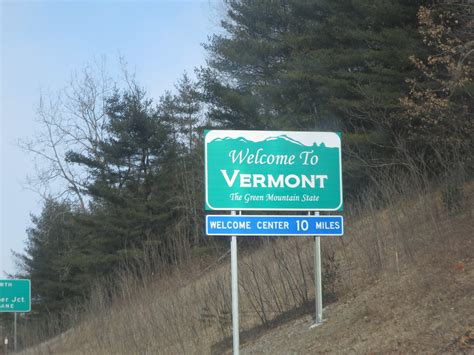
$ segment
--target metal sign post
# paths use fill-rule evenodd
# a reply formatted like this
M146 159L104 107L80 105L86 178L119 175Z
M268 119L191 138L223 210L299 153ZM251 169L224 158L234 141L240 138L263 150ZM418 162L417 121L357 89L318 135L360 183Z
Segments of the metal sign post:
M314 323L310 326L310 330L311 329L323 323L323 319L322 310L323 312L322 303L322 288L321 265L321 255L320 240L320 236L314 236L314 262L315 284L315 316ZM319 216L319 212L314 212L314 216ZM308 215L311 215L311 212L308 212Z
M231 282L232 304L232 317L233 339L233 355L239 355L239 318L238 295L238 274L237 251L237 237L232 235L231 240ZM231 211L231 215L236 215L236 211Z
M322 293L322 289L321 266L321 257L320 240L320 236L314 236L314 249L315 255L314 259L315 265L315 326L319 325L323 323L323 316Z
M18 351L17 350L17 314L15 311L14 316L14 352Z
M312 327L322 324L323 320L322 292L321 262L321 257L320 236L314 236L314 258L315 280L315 322ZM315 215L319 216L319 212L314 212Z

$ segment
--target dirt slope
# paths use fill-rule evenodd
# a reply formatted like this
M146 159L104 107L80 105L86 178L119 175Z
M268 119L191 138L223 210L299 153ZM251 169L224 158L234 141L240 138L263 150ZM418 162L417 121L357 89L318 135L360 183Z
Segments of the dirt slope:
M258 339L242 345L242 354L292 354L337 353L474 353L474 340L465 335L468 331L474 331L474 235L471 223L457 226L457 238L449 238L449 244L436 246L408 269L402 269L401 273L385 274L370 283L368 287L355 287L352 293L341 298L324 309L325 324L310 330L311 316L305 316L280 326L268 332Z
M288 290L312 288L312 240L278 240L266 244L253 253L239 255L241 354L282 354L413 353L442 354L449 353L474 354L474 184L465 187L466 202L454 213L447 213L439 193L415 195L410 199L393 199L393 203L383 210L363 209L363 214L347 219L346 235L339 239L329 238L322 241L323 252L334 250L338 267L334 286L336 298L329 304L325 299L324 324L310 330L313 302L298 308L287 308L272 318L273 313L268 313L269 320L264 327L252 305L258 304L259 294L267 302L263 304L268 312L274 309L273 298L287 301ZM202 271L194 265L144 287L133 278L120 289L124 294L108 307L96 307L84 314L81 322L67 332L28 350L24 354L231 354L230 281L229 261L224 260L211 269L207 266ZM263 287L270 280L270 285L284 285L270 290ZM213 318L208 320L208 308L214 310ZM259 289L262 293L248 294L250 290ZM309 293L306 302L314 295Z

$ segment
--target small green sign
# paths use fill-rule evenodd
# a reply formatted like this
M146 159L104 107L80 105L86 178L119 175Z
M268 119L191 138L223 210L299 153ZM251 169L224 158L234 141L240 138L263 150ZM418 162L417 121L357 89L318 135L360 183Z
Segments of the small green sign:
M231 131L223 130L206 131L205 142L205 153L206 209L215 210L341 210L343 201L342 194L341 141L339 134L334 132Z
M31 285L30 280L0 280L0 312L29 312L31 309Z

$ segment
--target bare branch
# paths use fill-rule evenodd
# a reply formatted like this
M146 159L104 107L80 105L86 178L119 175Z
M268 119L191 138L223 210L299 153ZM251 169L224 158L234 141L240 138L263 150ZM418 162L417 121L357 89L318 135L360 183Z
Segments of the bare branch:
M106 98L111 94L115 84L110 78L105 69L105 60L104 59L87 66L79 73L73 73L67 86L58 93L54 94L41 92L37 113L37 119L40 129L32 140L18 142L21 147L35 156L36 176L28 179L27 183L30 188L44 196L50 196L50 190L60 190L55 195L71 197L79 204L81 208L85 209L85 197L82 191L87 184L87 174L82 168L66 159L67 152L73 152L88 156L99 157L99 144L107 138L106 125Z

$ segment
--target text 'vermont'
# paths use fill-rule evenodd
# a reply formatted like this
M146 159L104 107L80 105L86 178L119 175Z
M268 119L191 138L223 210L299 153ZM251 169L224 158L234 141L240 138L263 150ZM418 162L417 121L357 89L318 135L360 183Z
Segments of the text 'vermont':
M272 188L285 188L283 187L294 188L300 187L305 188L314 188L318 187L322 189L325 188L325 181L329 177L326 175L300 175L292 174L286 175L280 174L276 176L269 174L248 174L240 173L240 170L235 170L229 175L228 171L223 169L224 170L220 170L228 186L233 187L237 180L239 182L239 186L249 188L253 187Z

